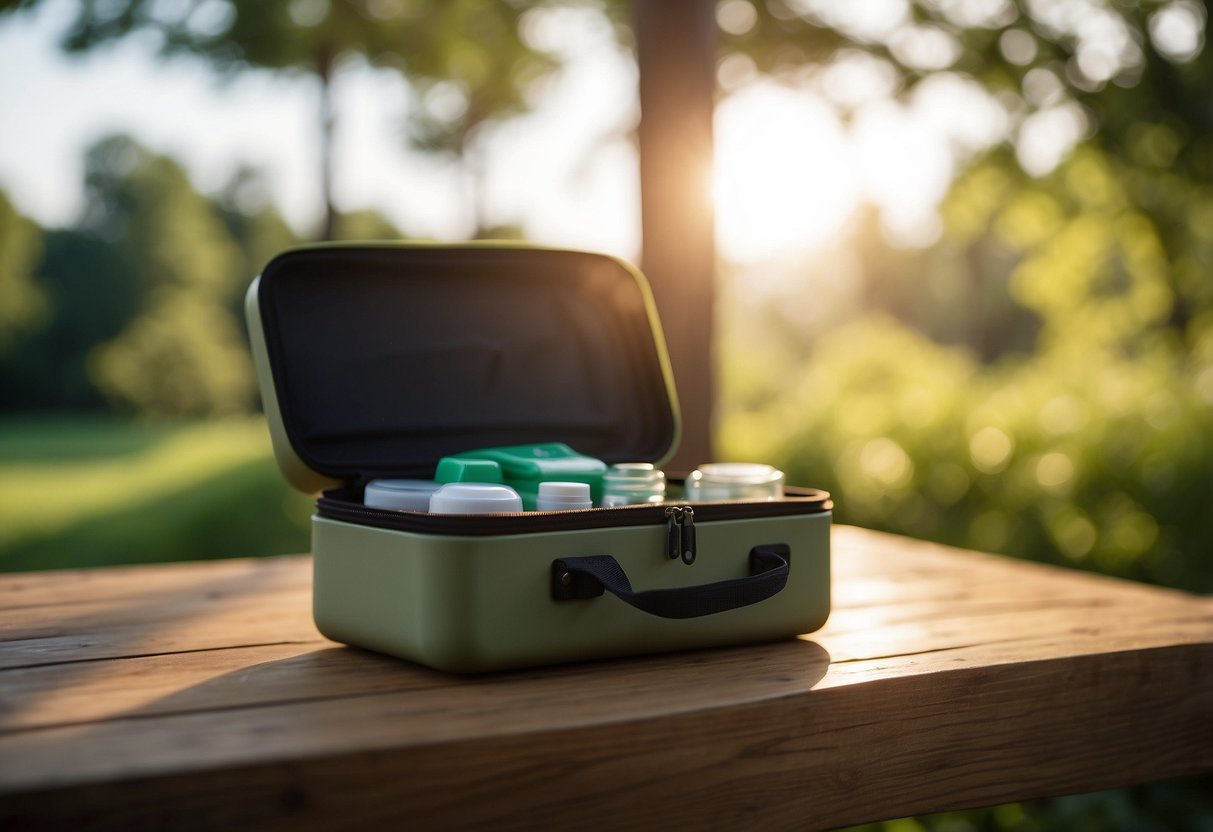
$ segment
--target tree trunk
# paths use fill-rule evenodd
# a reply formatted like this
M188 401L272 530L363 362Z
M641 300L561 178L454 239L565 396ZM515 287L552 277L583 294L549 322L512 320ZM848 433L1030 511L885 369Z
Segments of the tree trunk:
M672 470L687 470L713 457L711 434L715 389L713 354L715 275L714 211L711 203L710 178L712 168L716 30L713 0L633 0L638 65L641 117L638 131L640 164L643 244L642 267L650 279L666 337L679 395L684 428L679 451L667 465Z
M473 238L481 239L488 235L490 227L487 221L487 197L485 184L487 177L486 162L483 143L477 140L475 132L462 136L460 143L460 167L469 205L471 206L473 225Z
M326 242L335 239L338 229L338 215L334 205L333 192L334 167L333 162L333 139L335 123L332 88L332 74L336 51L329 44L322 44L317 52L316 69L320 84L321 126L321 144L320 148L321 182L323 205L323 216L319 239Z

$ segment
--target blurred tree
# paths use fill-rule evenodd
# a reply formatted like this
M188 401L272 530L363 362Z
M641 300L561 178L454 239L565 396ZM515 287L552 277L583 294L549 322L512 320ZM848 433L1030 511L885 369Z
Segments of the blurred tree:
M560 65L556 54L539 47L535 38L526 36L533 15L542 14L546 7L568 4L571 0L461 0L436 4L427 20L430 54L410 72L409 53L404 53L405 68L419 100L408 116L408 140L412 147L454 160L461 168L474 220L476 237L492 237L494 230L484 202L485 141L491 128L502 120L528 111L534 98L533 89Z
M33 279L33 272L42 244L40 231L36 225L19 214L4 193L0 192L0 296L5 300L0 306L0 356L9 350L21 332L37 324L47 313L45 298Z
M134 290L136 314L119 334L95 348L89 358L89 372L100 390L115 401L144 413L176 417L242 411L251 407L253 389L243 330L231 309L231 298L245 287L248 277L240 272L240 253L214 204L196 191L178 162L149 152L125 136L104 138L89 150L86 162L86 208L81 229L110 244Z
M1091 0L1063 3L1040 0L996 0L980 3L939 0L893 0L878 16L861 4L841 4L820 0L724 0L716 6L724 54L721 79L739 83L762 74L789 84L813 87L848 117L869 103L842 84L838 66L874 82L894 97L908 101L924 82L945 77L959 85L976 85L993 97L1006 115L1004 148L984 157L985 184L1000 182L1003 201L1027 201L1029 212L1077 216L1109 196L1104 184L1115 182L1116 210L1152 225L1159 278L1169 293L1160 319L1179 330L1213 302L1213 288L1205 277L1213 266L1213 236L1207 232L1213 213L1213 110L1208 103L1213 81L1213 52L1205 48L1211 23L1207 7L1190 0L1163 0L1125 4ZM1040 180L1058 161L1040 150L1044 131L1083 143L1087 150L1066 175ZM1013 246L1022 253L1024 240Z
M0 354L0 388L6 392L1 400L6 411L35 410L98 410L107 404L89 376L88 357L93 348L117 335L136 313L140 300L123 260L109 243L90 233L74 230L51 230L44 233L43 254L36 268L38 290L45 299L45 313L36 325L21 333L7 352Z
M351 240L399 240L404 238L403 233L389 220L377 211L369 209L342 214L340 226L342 239Z
M243 165L238 167L216 196L215 203L224 225L239 249L240 261L238 272L244 282L237 281L232 298L238 305L243 303L243 291L247 284L275 254L301 242L274 205L270 188L263 173L254 167Z
M942 235L926 249L896 251L866 219L846 245L793 268L800 277L775 297L753 299L735 285L725 309L751 317L730 325L722 444L730 456L778 460L794 480L823 485L836 493L842 520L1204 591L1213 590L1213 523L1207 510L1213 481L1213 109L1208 104L1213 75L1208 8L1185 0L1137 4L1021 2L892 2L879 17L864 13L859 4L726 0L716 6L723 39L722 84L744 84L763 75L817 92L850 118L872 100L852 94L839 79L865 76L885 96L908 102L930 82L981 90L1004 115L1004 133L989 149L959 159L961 170L941 208ZM825 273L856 289L836 298Z
M61 42L68 52L84 51L140 31L157 37L162 55L192 55L202 58L224 75L251 68L309 74L317 80L321 95L321 176L324 204L321 239L334 239L337 235L332 146L336 118L332 82L341 62L355 57L398 72L415 86L421 100L411 119L411 138L419 148L452 154L475 168L477 136L490 121L528 109L527 87L557 66L555 57L531 47L519 34L520 17L534 3L523 0L209 0L202 2L162 2L158 0L82 0ZM0 13L39 5L40 0L0 0ZM483 223L483 213L477 209L477 223Z
M274 205L269 186L262 172L250 166L239 166L214 198L215 210L237 250L236 278L224 300L229 312L241 322L244 318L244 295L251 280L278 253L301 242Z

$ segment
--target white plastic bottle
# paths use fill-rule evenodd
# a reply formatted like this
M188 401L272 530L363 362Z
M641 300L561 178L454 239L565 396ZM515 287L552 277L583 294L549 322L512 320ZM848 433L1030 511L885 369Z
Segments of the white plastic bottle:
M549 481L539 483L536 505L537 511L555 511L581 509L592 508L591 491L590 486L586 483Z
M437 514L469 514L521 512L523 508L521 498L515 490L507 486L502 485L471 483L449 483L436 490L430 499L429 512Z
M434 481L406 479L377 479L369 482L364 489L364 503L367 507L417 511L427 511L433 494L441 486Z

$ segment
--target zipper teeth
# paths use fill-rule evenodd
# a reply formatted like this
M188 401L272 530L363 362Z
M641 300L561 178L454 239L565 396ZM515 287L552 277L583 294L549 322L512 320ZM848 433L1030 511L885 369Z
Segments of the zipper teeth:
M435 515L423 512L412 512L370 508L335 498L321 497L316 504L318 514L329 519L358 521L370 526L395 530L442 534L475 535L504 535L540 532L666 524L670 521L666 511L672 507L695 510L682 503L607 507L561 512L532 512L474 516ZM704 521L820 513L833 507L826 496L819 499L805 499L775 502L699 504L695 519Z
M491 535L500 534L522 534L536 531L567 530L600 527L604 524L603 512L613 512L611 526L632 526L666 522L660 506L623 506L576 511L548 512L535 511L494 515L469 516L435 515L423 512L409 512L367 508L331 498L321 498L317 505L319 516L335 519L359 518L374 526L399 530L438 533Z

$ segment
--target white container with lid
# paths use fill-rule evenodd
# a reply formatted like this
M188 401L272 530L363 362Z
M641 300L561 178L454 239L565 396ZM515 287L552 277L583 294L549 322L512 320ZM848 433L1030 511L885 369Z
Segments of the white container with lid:
M471 483L450 483L444 485L434 492L429 503L429 512L439 514L469 514L523 512L522 499L515 490L507 486L502 485Z
M363 502L367 507L428 512L431 497L440 487L439 483L429 480L403 479L377 479L369 482L365 488Z

